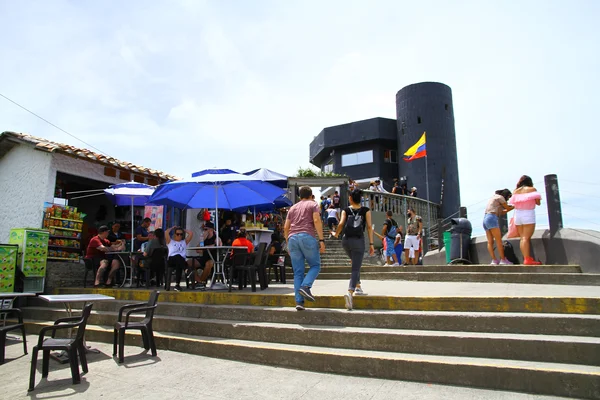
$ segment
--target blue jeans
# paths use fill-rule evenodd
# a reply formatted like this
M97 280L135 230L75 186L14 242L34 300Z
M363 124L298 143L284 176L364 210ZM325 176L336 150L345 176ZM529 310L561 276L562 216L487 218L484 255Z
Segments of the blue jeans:
M299 293L300 287L305 287L311 288L320 271L320 267L321 261L319 251L319 242L315 237L306 233L300 233L289 236L288 243L288 249L291 259L294 276L295 299L296 303L304 304L304 299ZM309 266L309 270L305 276L304 272L305 268L305 260Z
M493 214L485 214L483 221L483 226L486 231L491 230L489 229L499 228L499 219L497 215Z

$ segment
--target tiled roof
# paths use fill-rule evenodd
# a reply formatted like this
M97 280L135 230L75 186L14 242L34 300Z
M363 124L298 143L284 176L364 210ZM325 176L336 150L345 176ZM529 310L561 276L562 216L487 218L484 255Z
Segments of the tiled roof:
M6 137L13 138L19 141L32 144L39 150L50 152L58 152L116 168L165 180L178 180L179 178L165 173L161 171L151 169L121 161L117 159L93 152L87 149L72 146L55 142L45 139L26 134L6 131L0 134L0 140Z

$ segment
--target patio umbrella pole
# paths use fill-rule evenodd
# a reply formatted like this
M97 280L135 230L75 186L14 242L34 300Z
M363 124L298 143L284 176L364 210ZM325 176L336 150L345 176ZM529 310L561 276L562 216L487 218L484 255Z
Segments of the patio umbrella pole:
M215 214L216 240L215 245L219 247L219 228L218 207L218 188L216 184L215 187ZM220 258L218 250L217 253L217 264L220 260Z
M131 200L131 231L132 235L131 244L131 251L133 254L134 248L134 234L135 230L134 225L134 198L132 195Z

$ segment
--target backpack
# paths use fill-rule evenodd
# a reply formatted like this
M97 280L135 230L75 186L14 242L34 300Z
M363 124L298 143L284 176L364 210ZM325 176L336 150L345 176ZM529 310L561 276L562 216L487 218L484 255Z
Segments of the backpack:
M397 232L397 226L393 224L396 221L390 220L391 224L391 228L390 229L386 234L387 238L393 240L397 239L396 238Z
M362 237L364 229L365 222L362 215L360 215L360 209L355 211L350 207L346 210L350 211L347 216L347 220L345 224L344 231L344 235L350 237Z
M505 240L504 242L503 240L503 245L505 257L507 260L516 265L516 264L520 264L520 262L515 253L514 249L512 245L509 241Z

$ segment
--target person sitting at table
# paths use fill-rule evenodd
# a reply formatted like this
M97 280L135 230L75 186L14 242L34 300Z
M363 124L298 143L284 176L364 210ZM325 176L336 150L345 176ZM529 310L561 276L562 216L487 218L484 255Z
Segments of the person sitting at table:
M235 238L235 234L236 230L232 222L231 218L227 218L225 222L225 226L221 229L221 232L219 236L225 246L230 246L232 242Z
M112 244L116 243L117 241L123 238L123 236L121 232L120 231L120 223L118 222L114 222L111 227L111 229L109 233L107 238L111 243Z
M271 236L271 242L269 246L269 256L272 256L276 254L281 254L282 250L282 246L280 242L280 238L278 234L274 233Z
M216 250L197 250L197 252L203 254L199 261L200 266L199 269L202 269L202 274L198 274L198 269L194 270L195 289L205 289L208 278L214 266L214 259L217 257ZM205 223L203 230L203 239L204 247L223 246L220 237L217 245L217 236L212 222L209 221Z
M101 287L101 281L109 264L111 264L111 268L107 279L105 285L111 287L114 283L114 277L120 266L119 260L113 258L109 259L111 255L105 255L106 252L116 251L124 245L121 241L117 241L113 246L109 240L108 241L109 229L107 226L101 226L98 230L98 234L91 239L86 249L86 254L85 258L91 259L94 266L99 266L96 275L94 285L95 288Z
M143 254L146 259L144 261L144 268L151 268L151 257L154 251L163 248L168 249L165 238L165 232L159 228L149 235L153 235L152 236L149 242L142 244ZM164 274L164 264L162 264L161 267L155 270L156 276L156 284L159 288L162 282L162 278Z
M170 227L165 233L165 238L169 252L167 253L169 254L167 262L168 268L173 268L176 272L176 284L174 288L175 291L181 291L180 283L183 270L187 268L186 255L187 247L194 235L193 232L184 229L180 227ZM171 230L174 230L173 238L171 238ZM169 291L170 287L164 288Z
M254 249L254 245L251 241L247 239L246 235L246 231L245 229L241 229L237 232L237 236L235 240L233 241L232 246L244 246L248 248L248 253L252 253Z

